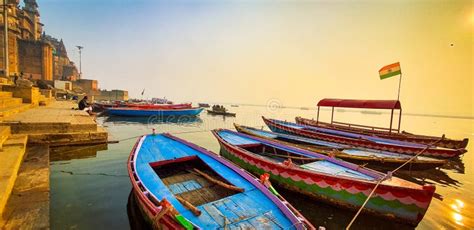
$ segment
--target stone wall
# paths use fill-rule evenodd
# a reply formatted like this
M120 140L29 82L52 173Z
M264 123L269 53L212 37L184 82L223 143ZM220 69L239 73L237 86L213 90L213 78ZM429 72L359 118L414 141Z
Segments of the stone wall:
M25 78L39 79L48 80L52 80L52 70L53 66L52 53L52 47L47 43L39 41L34 41L18 40L18 48L19 70L21 72L23 72Z
M109 91L105 90L101 90L100 93L100 94L94 96L94 100L99 101L105 100L110 101L116 101L114 100L121 101L127 101L128 99L128 91L120 90L113 90Z

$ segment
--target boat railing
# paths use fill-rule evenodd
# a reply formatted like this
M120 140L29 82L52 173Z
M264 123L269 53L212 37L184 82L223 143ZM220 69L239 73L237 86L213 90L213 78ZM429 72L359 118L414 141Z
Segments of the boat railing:
M382 127L372 126L363 125L359 124L345 123L343 122L333 121L333 124L350 127L363 128L368 129L374 131L383 131L390 132L390 130L393 131L399 132L399 129L391 129Z

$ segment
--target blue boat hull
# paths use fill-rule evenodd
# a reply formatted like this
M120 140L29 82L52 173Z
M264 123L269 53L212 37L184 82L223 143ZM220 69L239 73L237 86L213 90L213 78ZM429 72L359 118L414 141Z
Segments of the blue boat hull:
M214 154L200 147L168 134L150 135L141 137L133 149L129 159L128 170L133 187L141 205L142 211L152 220L162 208L157 205L164 200L168 201L179 214L195 226L204 229L244 228L259 229L295 229L314 228L311 226L307 226L303 223L304 217L295 215L284 203L275 196L254 178L234 165ZM183 198L187 194L202 194L206 193L192 193L207 186L200 179L193 177L189 171L179 169L178 175L169 172L181 167L198 167L195 162L201 162L201 164L208 168L208 173L214 172L232 185L244 190L221 196L215 200L207 200L203 203L195 206L200 212L198 216L177 200L178 196ZM215 190L221 190L225 188L218 188L211 184Z
M138 109L116 108L110 108L107 110L110 115L121 116L138 117L157 116L161 117L178 116L197 116L198 114L202 112L203 108L182 109L166 110L150 110Z

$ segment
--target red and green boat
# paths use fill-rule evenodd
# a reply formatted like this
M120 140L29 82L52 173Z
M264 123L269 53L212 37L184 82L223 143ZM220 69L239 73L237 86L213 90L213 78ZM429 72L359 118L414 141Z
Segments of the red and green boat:
M277 142L223 129L212 131L221 146L221 155L254 174L258 175L268 173L272 182L288 189L331 204L349 209L358 210L378 183L379 185L364 208L363 212L416 226L421 221L429 206L435 191L435 185L420 185L363 167L321 154L314 153L306 150L285 145Z

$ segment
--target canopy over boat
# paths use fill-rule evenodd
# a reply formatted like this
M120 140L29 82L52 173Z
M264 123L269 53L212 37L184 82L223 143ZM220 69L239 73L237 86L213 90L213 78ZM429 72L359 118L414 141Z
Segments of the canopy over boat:
M376 109L401 109L401 105L400 101L396 100L366 100L344 99L331 99L327 98L319 101L317 105L319 107L327 107L350 108L355 108Z
M390 132L395 131L400 132L400 128L402 112L401 103L399 100L367 100L345 99L333 99L327 98L319 101L317 105L318 109L317 114L317 122L319 122L319 115L320 107L332 107L331 120L331 124L335 123L346 124L341 122L334 122L334 108L345 108L368 109L382 109L391 110L390 127L388 130ZM393 120L394 110L399 110L399 114L398 129L392 129ZM370 128L383 129L387 130L386 128L374 127L368 127Z

